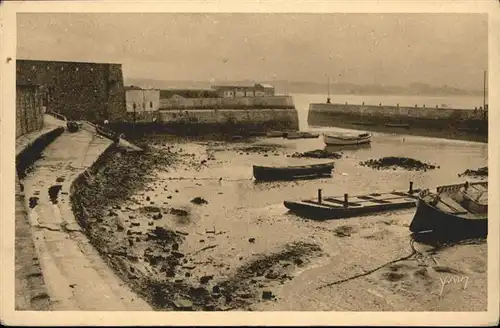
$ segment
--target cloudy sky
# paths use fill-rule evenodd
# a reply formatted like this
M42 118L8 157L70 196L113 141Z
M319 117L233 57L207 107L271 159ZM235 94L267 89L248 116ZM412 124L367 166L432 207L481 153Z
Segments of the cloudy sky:
M487 69L487 16L475 14L176 14L158 13L136 14L24 14L17 15L17 57L23 59L61 60L123 63L125 78L147 78L165 80L261 80L324 81L327 73L334 82L348 82L362 84L406 85L415 81L439 86L446 85L470 89L482 89L483 70Z

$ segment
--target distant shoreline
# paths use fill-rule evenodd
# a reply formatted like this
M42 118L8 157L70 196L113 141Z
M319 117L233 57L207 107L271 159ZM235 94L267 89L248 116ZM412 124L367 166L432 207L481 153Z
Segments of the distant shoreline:
M389 85L360 85L348 83L332 83L330 86L330 95L376 95L419 96L438 97L442 96L479 97L483 96L483 89L464 89L446 86L435 86L422 83L415 83L403 86ZM214 83L206 81L166 81L143 78L125 78L125 84L146 87L152 87L164 90L173 89L210 89ZM266 83L273 85L278 93L322 94L327 94L328 87L326 83L277 81L260 81ZM251 84L256 81L217 81L218 84L230 85Z
M443 94L409 93L380 93L376 92L370 93L357 93L335 92L330 92L330 95L334 95L336 96L341 95L364 96L411 96L438 97L450 97L454 96L459 97L482 97L482 95L474 94ZM282 93L291 95L294 94L322 95L327 96L326 92L303 92L305 91L297 92L291 92L287 91L277 90L277 93L283 94Z

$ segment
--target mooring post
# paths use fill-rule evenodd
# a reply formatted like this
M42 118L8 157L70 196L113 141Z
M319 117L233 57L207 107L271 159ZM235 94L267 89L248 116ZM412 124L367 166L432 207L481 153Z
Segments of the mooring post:
M413 183L414 182L410 181L409 186L409 194L412 194L413 192Z
M318 189L318 203L321 204L322 200L322 189Z
M344 207L347 208L348 206L348 195L346 192L344 195Z

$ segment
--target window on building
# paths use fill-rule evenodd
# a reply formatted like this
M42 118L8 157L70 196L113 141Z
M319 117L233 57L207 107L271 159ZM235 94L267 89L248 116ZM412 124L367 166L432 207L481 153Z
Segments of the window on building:
M153 108L153 104L151 100L150 103L150 108Z

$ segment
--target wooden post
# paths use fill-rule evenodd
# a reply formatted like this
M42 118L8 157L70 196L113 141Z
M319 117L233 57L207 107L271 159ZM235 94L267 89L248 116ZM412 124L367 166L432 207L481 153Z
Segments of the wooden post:
M469 186L469 183L470 182L466 181L464 186L465 190L467 190Z
M318 203L321 204L322 200L322 189L318 189Z
M412 194L413 192L413 183L414 182L410 181L409 186L409 194Z
M346 192L344 195L344 207L347 208L348 206L348 195Z

